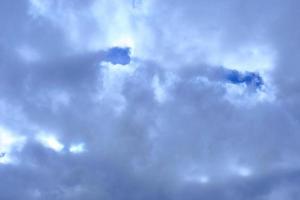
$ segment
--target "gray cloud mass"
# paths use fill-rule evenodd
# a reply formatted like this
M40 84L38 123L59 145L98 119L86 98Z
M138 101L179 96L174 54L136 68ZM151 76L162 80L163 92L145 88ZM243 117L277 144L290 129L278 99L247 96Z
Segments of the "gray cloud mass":
M299 156L300 148L299 71L298 66L300 49L299 0L257 0L200 1L156 0L70 0L43 1L39 0L1 0L0 8L0 200L46 200L125 200L182 200L295 200L300 198L300 167Z

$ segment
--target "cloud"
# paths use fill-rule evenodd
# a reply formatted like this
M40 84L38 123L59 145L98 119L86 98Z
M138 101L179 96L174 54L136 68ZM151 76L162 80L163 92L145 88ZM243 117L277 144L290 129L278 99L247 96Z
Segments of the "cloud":
M14 134L8 130L3 127L1 127L0 130L0 149L1 153L0 160L0 164L8 164L15 163L18 161L17 160L14 156L14 152L17 151L22 151L22 149L26 142L26 137Z
M0 5L0 116L0 169L2 175L0 185L0 199L91 199L200 199L231 200L292 199L298 196L299 174L299 114L298 75L299 27L295 21L298 17L299 3L292 0L284 1L191 1L166 0L120 1L97 0L85 1L49 1L31 0L19 2L4 0Z
M46 147L54 150L55 151L59 152L63 150L64 146L64 145L59 142L54 136L45 134L46 133L40 133L37 137L36 139Z

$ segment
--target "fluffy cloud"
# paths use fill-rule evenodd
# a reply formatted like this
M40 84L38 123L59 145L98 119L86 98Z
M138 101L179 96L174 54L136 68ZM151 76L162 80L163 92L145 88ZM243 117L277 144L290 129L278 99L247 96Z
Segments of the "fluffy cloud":
M130 0L48 1L34 0L12 1L5 0L0 3L0 114L0 199L88 199L205 199L226 200L253 199L258 200L281 199L292 200L300 195L298 191L300 168L298 156L300 149L298 132L299 128L298 62L300 29L296 22L300 5L297 1L246 1L232 0L226 1Z

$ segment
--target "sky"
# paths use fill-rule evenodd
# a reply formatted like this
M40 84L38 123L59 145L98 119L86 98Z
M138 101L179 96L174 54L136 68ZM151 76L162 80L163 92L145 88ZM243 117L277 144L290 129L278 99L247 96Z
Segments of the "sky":
M295 200L300 199L300 134L300 81L299 77L300 35L300 1L293 0L107 0L0 0L0 200L7 200L128 200Z

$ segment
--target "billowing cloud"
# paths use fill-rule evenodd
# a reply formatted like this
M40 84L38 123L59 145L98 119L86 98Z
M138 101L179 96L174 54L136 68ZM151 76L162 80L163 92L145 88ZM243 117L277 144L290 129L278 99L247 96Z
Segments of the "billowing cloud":
M300 5L296 0L281 1L259 0L246 1L232 0L227 1L129 0L98 0L78 1L5 0L0 3L0 175L0 199L59 199L63 200L130 199L157 199L272 200L281 199L290 200L297 199L300 194L297 188L300 182L299 141L299 120L298 63L300 28L297 22Z

